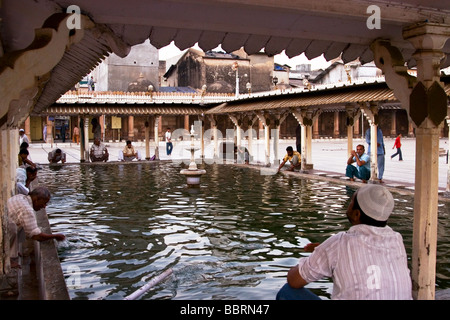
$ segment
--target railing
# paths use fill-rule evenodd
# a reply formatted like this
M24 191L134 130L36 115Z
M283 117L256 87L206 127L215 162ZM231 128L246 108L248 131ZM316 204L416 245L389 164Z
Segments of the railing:
M62 96L56 102L70 104L81 103L112 104L119 103L142 104L157 104L166 103L189 104L196 104L219 103L229 101L235 97L231 94L200 94L172 93L156 92L152 93L148 92L103 92L99 91L85 92L69 91Z
M356 85L385 82L384 76L364 78L349 82L342 82L326 84L313 84L308 88L298 88L282 89L253 93L243 93L236 97L235 94L219 93L186 93L176 92L172 93L164 92L131 92L109 91L90 91L86 92L72 91L67 92L57 100L57 103L74 104L92 103L99 104L114 104L118 103L131 104L160 104L164 103L187 104L198 104L221 103L236 100L245 100L250 98L274 96L288 94L324 90L337 87L342 87Z

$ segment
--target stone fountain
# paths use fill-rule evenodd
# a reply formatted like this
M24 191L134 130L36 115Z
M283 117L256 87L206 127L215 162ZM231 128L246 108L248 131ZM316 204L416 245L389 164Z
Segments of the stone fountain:
M192 124L190 134L191 140L191 144L190 148L185 149L191 152L191 156L190 163L188 169L183 169L179 172L187 177L187 181L188 187L199 187L200 185L200 179L202 175L206 173L206 170L200 169L197 168L197 165L194 158L194 152L198 150L199 150L199 148L195 148L194 145L194 136L195 134L193 125Z

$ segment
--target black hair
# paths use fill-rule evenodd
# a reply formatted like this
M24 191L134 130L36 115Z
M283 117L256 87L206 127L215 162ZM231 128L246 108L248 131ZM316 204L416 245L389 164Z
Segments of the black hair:
M26 172L29 173L36 173L38 170L39 169L35 167L27 166L26 168Z
M379 221L372 218L367 215L361 208L357 200L357 194L355 195L353 206L352 210L359 210L360 212L360 221L363 225L364 224L377 227L384 227L387 225L387 221Z
M29 155L29 151L26 149L22 149L19 151L19 155L24 154Z
M39 186L32 190L29 194L30 196L34 196L38 198L39 199L50 199L51 197L51 195L49 191L46 187L43 187Z
M127 146L129 144L131 144L131 142L132 141L128 140L126 142Z
M26 142L22 142L21 146L20 144L20 149L27 149L29 146L30 145Z
M59 149L59 148L55 150L55 153L61 153L62 152L61 149Z
M286 149L286 151L293 151L293 147L292 146L288 146Z

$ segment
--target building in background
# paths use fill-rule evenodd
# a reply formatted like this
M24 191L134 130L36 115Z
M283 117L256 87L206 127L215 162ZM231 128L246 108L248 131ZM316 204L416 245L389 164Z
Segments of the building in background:
M167 86L172 87L189 87L198 90L205 90L209 93L228 93L232 94L236 92L236 86L239 86L239 94L254 92L268 91L273 89L274 66L274 62L273 58L261 53L251 55L247 55L243 49L230 53L210 51L205 52L191 48L178 57L176 61L172 60L162 82Z
M107 57L94 69L90 75L94 77L96 91L113 91L126 92L147 91L148 86L151 84L156 92L159 87L159 57L158 50L150 44L148 39L144 43L133 46L130 52L125 58L121 58L114 54Z

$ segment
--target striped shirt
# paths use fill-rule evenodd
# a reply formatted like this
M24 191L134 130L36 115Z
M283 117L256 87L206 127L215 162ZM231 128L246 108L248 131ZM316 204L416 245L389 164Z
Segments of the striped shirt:
M8 214L9 220L17 225L18 229L23 228L27 237L30 238L41 233L41 231L37 224L35 213L35 211L33 208L31 197L23 194L19 194L8 199L7 204Z
M363 300L412 300L412 287L410 274L407 264L407 258L402 237L399 233L394 231L388 226L381 228L360 224L352 226L347 232L341 232L329 238L317 247L309 257L299 258L299 272L303 279L309 283L327 277L332 277L334 285L331 299Z

